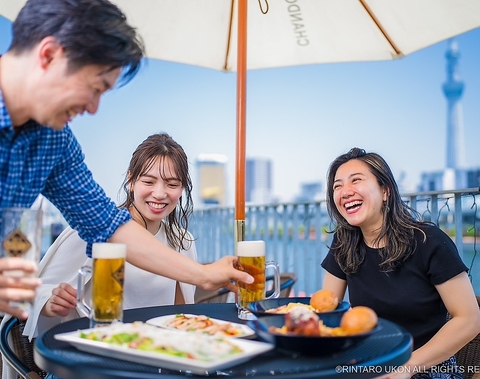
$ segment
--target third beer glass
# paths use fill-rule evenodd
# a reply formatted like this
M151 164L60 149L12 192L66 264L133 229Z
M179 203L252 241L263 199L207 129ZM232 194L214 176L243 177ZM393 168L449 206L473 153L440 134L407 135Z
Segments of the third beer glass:
M78 304L85 314L90 317L90 326L92 327L104 325L123 320L123 303L124 273L126 253L126 245L110 243L95 243L92 247L92 253L93 267L84 266L79 272L78 290L77 295ZM84 278L87 273L91 273L91 306L86 304Z
M42 210L40 205L38 210L27 208L6 208L0 209L0 239L1 243L0 256L5 258L16 257L22 258L31 261L37 266L40 260L40 256L42 232ZM31 311L31 302L26 301L24 302L10 302L10 306L19 307L29 312ZM9 271L3 271L3 275L8 276L23 276L25 272L18 270L11 270Z
M256 318L247 308L248 304L255 301L263 300L266 295L266 269L271 268L274 270L274 293L268 298L275 298L279 296L280 290L280 278L278 263L271 261L265 262L265 241L239 241L237 245L237 253L239 265L239 269L248 273L254 277L254 282L250 284L243 283L239 283L238 302L238 318L246 320Z

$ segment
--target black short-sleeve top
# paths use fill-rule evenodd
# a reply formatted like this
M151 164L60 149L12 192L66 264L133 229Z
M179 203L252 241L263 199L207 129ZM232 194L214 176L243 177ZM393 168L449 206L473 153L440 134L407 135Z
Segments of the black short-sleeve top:
M421 231L415 230L415 236L417 243L417 247L413 254L396 269L390 272L382 272L379 268L381 260L378 250L367 247L365 259L355 274L346 275L338 265L335 258L335 251L331 249L322 263L322 267L334 276L347 281L349 300L352 306L363 305L374 309L379 317L392 321L406 328L412 335L414 339L414 350L422 346L445 324L447 311L435 286L445 282L464 271L469 271L460 257L453 241L438 227L431 225L421 225L427 237L424 243ZM331 246L335 246L335 237Z

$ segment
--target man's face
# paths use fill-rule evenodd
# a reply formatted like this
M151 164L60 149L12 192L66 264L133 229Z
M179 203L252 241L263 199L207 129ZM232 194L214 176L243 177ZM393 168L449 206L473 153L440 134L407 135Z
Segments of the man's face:
M66 123L71 121L74 117L85 112L93 114L97 111L101 95L113 87L120 73L120 68L110 69L104 66L92 65L85 66L72 73L68 71L67 60L64 52L61 48L44 69L40 85L37 101L34 106L32 117L41 124L56 130L64 129Z

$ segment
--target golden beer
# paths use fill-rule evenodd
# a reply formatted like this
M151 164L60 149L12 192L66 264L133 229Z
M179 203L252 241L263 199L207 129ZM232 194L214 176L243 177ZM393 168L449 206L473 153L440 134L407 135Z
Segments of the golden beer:
M254 277L254 282L250 284L243 283L239 283L239 305L242 307L246 307L249 302L258 301L265 298L265 256L238 256L239 265L239 269L248 273Z
M268 298L278 297L280 288L279 281L280 276L278 264L273 261L266 262L265 257L265 241L239 241L237 245L238 269L247 272L254 278L254 282L249 284L238 282L238 296L237 300L238 310L238 317L244 320L248 320L257 318L248 310L248 303L263 300L266 294L266 269L273 269L275 272L274 280L275 286L275 292Z
M92 297L91 301L93 313L93 317L96 322L106 322L121 321L123 312L123 296L124 274L125 258L93 258L92 288Z
M106 325L116 321L123 321L123 294L126 250L126 245L113 243L94 243L92 246L92 267L88 266L83 266L79 271L77 291L77 306L81 312L90 318L90 327ZM91 273L91 298L89 302L85 295L85 281L87 273Z

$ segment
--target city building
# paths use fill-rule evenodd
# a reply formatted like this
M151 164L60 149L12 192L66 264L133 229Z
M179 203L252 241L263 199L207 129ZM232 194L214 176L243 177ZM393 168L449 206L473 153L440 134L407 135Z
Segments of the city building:
M319 182L302 183L300 187L300 194L295 197L295 202L309 202L319 200L324 200L325 195L323 191L323 185L321 181L317 181Z
M270 204L273 199L272 192L273 194L272 183L272 169L273 165L271 159L261 158L246 158L246 176L245 181L246 188L245 199L247 203L260 204Z
M220 154L199 154L196 161L197 173L197 191L199 203L198 206L211 206L213 205L222 207L227 206L227 156Z

